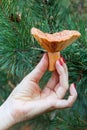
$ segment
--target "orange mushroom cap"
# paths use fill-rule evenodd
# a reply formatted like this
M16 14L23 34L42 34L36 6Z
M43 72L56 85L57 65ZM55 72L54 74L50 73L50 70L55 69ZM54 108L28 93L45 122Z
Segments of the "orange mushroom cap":
M33 27L31 30L31 33L34 37L39 43L43 48L49 52L58 52L64 49L68 46L78 38L79 38L81 34L77 31L75 30L66 30L59 32L53 34L45 33L36 28Z

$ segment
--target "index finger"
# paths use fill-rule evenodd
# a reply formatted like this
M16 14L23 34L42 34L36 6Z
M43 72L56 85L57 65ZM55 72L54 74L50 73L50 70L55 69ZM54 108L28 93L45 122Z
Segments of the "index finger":
M42 77L46 71L48 67L48 59L47 54L44 54L40 62L39 63L31 73L27 75L27 78L33 81L38 82L39 82L39 81Z

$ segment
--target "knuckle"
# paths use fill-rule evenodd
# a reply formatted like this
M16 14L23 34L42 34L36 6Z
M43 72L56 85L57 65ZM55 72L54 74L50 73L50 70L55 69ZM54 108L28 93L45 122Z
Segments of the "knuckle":
M71 108L73 105L73 103L68 103L68 108Z
M66 93L68 90L68 85L67 84L64 88Z

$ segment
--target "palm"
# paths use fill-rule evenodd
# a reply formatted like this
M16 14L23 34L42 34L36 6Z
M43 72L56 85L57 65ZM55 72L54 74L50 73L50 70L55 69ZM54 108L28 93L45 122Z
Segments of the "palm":
M46 85L45 89L43 90L41 90L40 85L39 87L38 83L31 81L26 82L26 86L24 86L25 82L24 84L24 80L26 80L25 78L21 83L21 84L16 87L18 88L14 88L16 89L12 92L11 97L12 95L15 99L16 100L21 100L21 102L25 102L30 100L31 101L40 100L44 99L44 101L47 97L48 98L52 96L52 98L56 98L55 97L57 98L57 94L55 90L55 89L57 85L52 89L51 90L50 86ZM52 84L51 82L52 82L52 81L48 83L49 85L49 83ZM20 91L20 87L21 85L21 89Z
M61 108L63 108L71 106L74 102L76 98L76 91L73 87L73 85L71 85L70 90L71 95L68 100L65 100L63 99L65 95L68 88L68 77L67 68L64 62L62 61L63 62L63 66L60 66L58 62L56 67L57 71L54 72L52 76L49 80L47 84L44 88L45 89L41 90L39 85L39 81L42 77L46 70L48 66L48 62L46 54L44 57L34 70L22 80L22 82L14 89L9 98L9 105L8 102L6 107L10 107L10 110L14 119L18 119L16 121L18 122L24 120L28 118L32 118L35 116L50 110Z
M26 88L28 88L27 92L25 96L27 96L28 100L29 100L29 99L33 101L34 100L35 101L36 100L40 100L44 99L46 101L45 99L51 97L52 95L52 98L58 97L57 96L55 89L55 87L52 91L51 88L46 86L44 89L45 90L41 90L40 86L36 83L30 82L28 87Z

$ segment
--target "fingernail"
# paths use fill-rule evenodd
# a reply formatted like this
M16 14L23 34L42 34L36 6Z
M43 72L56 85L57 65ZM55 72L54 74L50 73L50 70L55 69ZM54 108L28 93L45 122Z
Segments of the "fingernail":
M64 57L62 57L63 62L66 63L66 61Z
M58 63L62 66L63 65L61 60L59 58Z
M76 90L76 83L74 83L74 87Z

